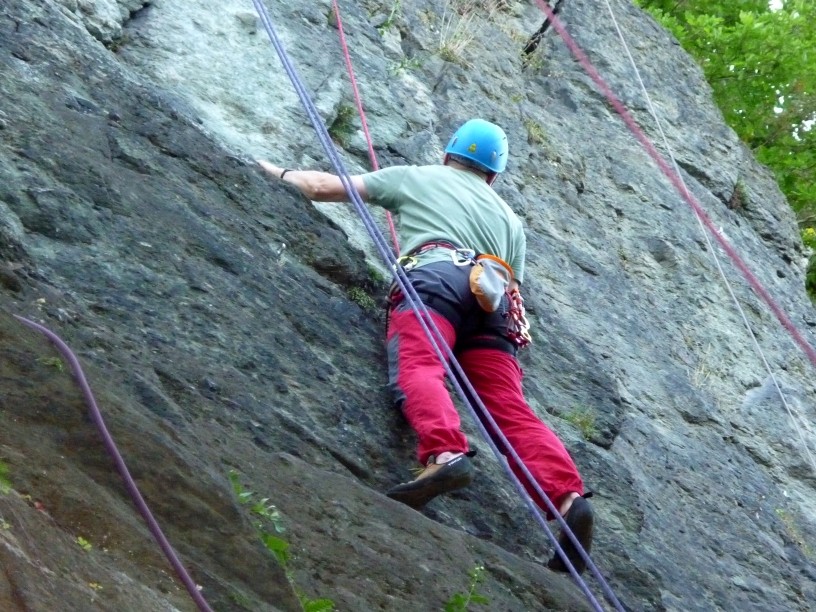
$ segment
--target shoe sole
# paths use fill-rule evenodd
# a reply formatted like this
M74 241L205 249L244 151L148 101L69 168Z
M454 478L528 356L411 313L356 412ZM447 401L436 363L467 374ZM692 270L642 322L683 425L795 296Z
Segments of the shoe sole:
M473 478L473 469L466 457L456 459L449 463L453 464L462 462L462 466L450 465L456 471L448 470L447 466L434 475L427 478L396 486L386 493L388 497L405 504L415 509L421 508L438 495L463 488L470 484Z
M590 504L583 498L576 498L565 518L568 526L588 555L591 548L594 523L594 516ZM582 574L586 569L586 563L567 535L562 533L559 537L559 544L578 574ZM559 572L570 572L557 551L547 565L549 569Z

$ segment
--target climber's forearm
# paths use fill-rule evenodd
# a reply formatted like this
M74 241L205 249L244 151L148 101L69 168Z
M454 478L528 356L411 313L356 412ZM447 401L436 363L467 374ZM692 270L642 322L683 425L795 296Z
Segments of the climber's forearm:
M329 202L347 201L350 199L340 178L333 174L319 171L307 170L293 170L280 167L263 160L257 162L265 172L272 176L283 180L293 185L308 198L314 201ZM367 196L362 176L352 176L351 180L364 202Z

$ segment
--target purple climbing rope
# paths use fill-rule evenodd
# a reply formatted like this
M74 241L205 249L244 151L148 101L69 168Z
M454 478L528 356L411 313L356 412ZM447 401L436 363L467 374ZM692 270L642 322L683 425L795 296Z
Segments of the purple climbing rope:
M405 272L398 263L353 184L347 171L316 108L283 46L262 1L253 0L254 5L284 68L325 151L345 189L348 196L374 243L381 258L392 270L396 282L418 319L457 394L471 414L476 425L486 442L499 460L524 501L548 537L593 608L599 612L603 609L562 549L542 514L520 481L511 469L507 458L502 454L477 415L471 397L481 414L493 429L495 437L505 446L531 486L544 502L600 584L609 602L618 610L622 612L623 608L600 572L551 501L540 487L501 431L468 380L464 372L440 334L427 310L411 284Z
M77 382L81 389L92 418L102 436L104 445L115 464L135 505L147 524L152 534L193 600L201 612L213 612L205 600L198 587L180 561L143 498L106 426L78 359L64 341L52 331L42 325L14 314L21 323L45 335L68 361Z

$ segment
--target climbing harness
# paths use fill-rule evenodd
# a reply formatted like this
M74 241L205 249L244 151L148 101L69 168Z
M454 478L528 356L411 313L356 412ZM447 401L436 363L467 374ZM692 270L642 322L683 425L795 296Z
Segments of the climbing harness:
M469 276L469 287L481 309L488 313L496 312L500 307L503 299L507 297L508 309L504 315L507 320L506 337L518 348L523 348L529 345L532 341L523 298L517 287L510 291L510 284L514 277L512 267L506 262L495 255L478 253L472 249L459 247L448 241L433 241L423 244L397 259L397 263L405 272L409 272L419 264L418 255L439 248L449 250L452 263L458 267L472 266ZM389 290L387 303L390 308L400 300L401 295L395 282Z
M454 389L470 412L476 426L502 466L521 497L562 559L569 572L592 606L599 612L603 609L567 556L535 503L510 466L509 460L500 451L483 424L482 419L493 428L499 441L506 446L506 451L529 485L540 498L601 585L605 594L616 610L623 610L622 606L557 509L541 488L502 433L473 388L451 350L444 341L429 312L416 293L405 272L397 263L395 255L389 250L370 213L356 189L309 94L281 43L262 0L253 0L253 4L288 77L291 81L309 119L351 202L372 239L381 258L393 270L395 280L415 314L435 353L443 366ZM475 413L474 402L481 413L481 418Z
M407 254L402 256L397 259L397 264L401 266L406 271L410 271L418 265L419 261L418 256L431 250L439 248L456 251L459 247L447 241L440 240L425 243L413 249Z

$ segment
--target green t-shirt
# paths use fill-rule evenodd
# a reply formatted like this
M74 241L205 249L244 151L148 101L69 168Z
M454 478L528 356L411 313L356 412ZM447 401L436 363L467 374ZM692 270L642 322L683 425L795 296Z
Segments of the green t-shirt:
M458 246L497 256L507 262L513 269L515 278L520 284L523 280L526 240L520 220L502 198L481 178L473 173L442 165L426 166L397 166L362 175L369 201L399 215L398 228L401 241L401 254L406 254L421 245L436 240L446 240ZM443 249L433 249L419 256L419 265L450 259L450 252Z

